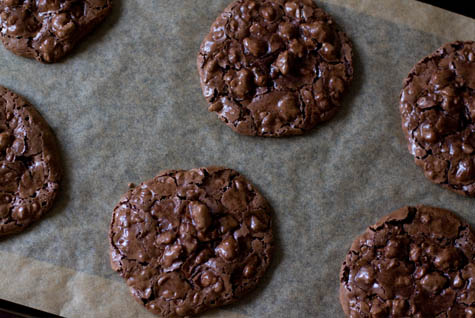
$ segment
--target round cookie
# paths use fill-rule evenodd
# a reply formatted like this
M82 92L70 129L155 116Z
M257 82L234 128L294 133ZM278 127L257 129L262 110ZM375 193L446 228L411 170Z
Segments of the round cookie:
M270 206L262 195L242 176L234 170L218 167L209 167L182 171L170 170L159 173L156 177L130 189L120 200L114 211L110 229L111 265L127 282L135 299L153 313L166 317L186 317L201 313L211 308L235 302L254 288L269 266L273 241Z
M0 33L2 41L7 49L18 55L35 59L41 62L49 63L56 62L69 52L81 39L106 17L111 8L111 0L0 0Z
M415 158L416 164L423 168L425 176L430 180L460 194L475 196L475 48L475 42L462 42L458 41L445 45L416 64L405 81L400 100L400 110L402 121L402 126L407 139L409 151Z
M347 88L353 76L352 55L352 47L349 39L337 26L330 16L321 9L311 0L238 0L230 4L211 26L211 30L202 43L197 61L203 93L210 105L208 110L216 113L220 119L235 131L241 134L278 137L301 134L332 117L338 110L343 91Z
M26 102L23 98L0 86L0 236L6 235L22 231L31 223L37 220L50 209L58 191L60 176L59 156L55 138L49 126L33 106Z
M340 281L340 301L346 316L353 318L396 318L400 317L429 318L454 318L475 316L475 236L469 225L447 210L424 206L402 208L381 219L378 223L370 227L354 241L341 268Z

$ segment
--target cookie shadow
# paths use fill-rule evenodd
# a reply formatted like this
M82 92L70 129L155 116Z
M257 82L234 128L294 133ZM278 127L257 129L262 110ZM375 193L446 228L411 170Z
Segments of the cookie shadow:
M20 232L7 235L0 237L0 243L1 243L13 237L20 237L28 234L32 231L35 231L39 223L43 222L47 222L47 220L55 218L59 214L64 211L67 205L70 200L70 178L65 163L65 154L63 146L55 135L56 142L58 147L59 158L61 173L61 180L59 186L58 192L51 208L38 220L29 225L23 230Z
M122 0L115 0L113 2L111 11L109 15L98 25L94 27L92 31L83 38L64 59L61 59L60 64L64 63L80 55L89 50L89 48L95 46L102 41L104 37L116 24L120 17L122 13Z

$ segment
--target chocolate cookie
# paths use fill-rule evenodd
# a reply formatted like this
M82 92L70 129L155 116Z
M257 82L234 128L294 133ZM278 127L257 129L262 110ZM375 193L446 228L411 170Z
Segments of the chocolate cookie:
M321 9L311 0L260 0L238 0L229 5L213 24L209 33L201 45L197 61L203 93L210 105L208 110L217 113L218 117L236 132L247 135L271 136L276 137L300 134L331 118L337 111L343 92L349 84L353 76L352 49L349 39L337 26L330 16Z
M31 223L37 220L51 207L58 190L60 174L59 156L54 135L48 125L35 108L19 96L0 86L0 236L22 231Z
M340 278L340 301L347 317L356 318L364 317L383 318L413 317L418 318L448 318L475 317L475 236L469 225L447 210L424 206L402 208L385 217L369 228L354 241L342 266Z
M111 0L0 0L0 32L2 41L7 49L18 55L35 59L39 61L49 63L56 62L69 52L78 42L82 38L104 19L111 9Z
M430 180L460 194L475 196L475 54L475 42L454 42L445 45L416 64L405 81L401 95L400 108L403 129L408 141L409 152L415 157L416 164L423 168L426 177Z
M137 301L151 311L164 317L185 317L203 312L210 308L232 303L254 288L269 266L272 248L271 209L264 197L242 176L234 170L217 167L210 167L183 171L168 170L160 173L154 178L128 191L121 199L114 211L110 230L111 266L125 279Z

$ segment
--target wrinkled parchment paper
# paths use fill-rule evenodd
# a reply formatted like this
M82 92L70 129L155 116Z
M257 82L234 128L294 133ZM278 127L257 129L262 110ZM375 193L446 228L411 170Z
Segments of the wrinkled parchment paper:
M330 13L353 40L355 52L355 79L338 116L306 136L281 139L268 139L239 136L206 110L207 105L201 94L195 60L202 38L207 34L210 25L231 0L115 0L112 16L68 58L59 64L45 65L18 57L0 47L0 84L24 96L37 107L55 131L61 145L65 176L59 200L46 218L22 234L0 240L0 298L30 306L67 317L153 317L130 296L126 284L109 266L108 232L112 209L130 182L138 183L164 169L222 165L237 169L251 180L270 201L275 211L276 253L271 270L257 291L235 305L211 312L202 317L242 318L257 317L342 317L338 296L338 274L341 263L353 238L382 216L404 205L423 203L451 209L474 225L475 200L459 196L427 181L408 153L400 125L398 99L403 79L418 60L446 42L457 40L475 40L475 21L411 0L318 0L318 4Z

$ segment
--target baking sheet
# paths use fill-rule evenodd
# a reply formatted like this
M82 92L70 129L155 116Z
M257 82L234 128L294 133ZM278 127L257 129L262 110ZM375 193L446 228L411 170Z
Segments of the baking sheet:
M355 55L355 78L341 111L334 119L306 136L280 139L265 139L237 135L206 110L206 103L201 93L195 62L200 43L217 15L225 8L230 0L115 0L112 16L68 58L59 64L45 65L18 57L0 47L0 84L24 96L36 106L54 129L61 145L65 176L59 200L45 219L22 234L0 240L0 298L30 306L67 317L153 317L129 295L127 285L109 267L107 235L112 209L130 182L138 183L164 169L222 165L238 170L250 179L270 201L275 211L276 254L270 271L258 290L237 304L202 316L211 318L288 317L342 317L338 296L338 274L340 265L353 238L382 216L397 208L411 204L427 204L451 209L474 225L473 211L475 200L453 194L427 181L408 153L400 126L398 99L403 80L415 62L446 42L456 40L474 40L475 21L452 13L410 0L322 0L316 2L331 14L353 40Z

